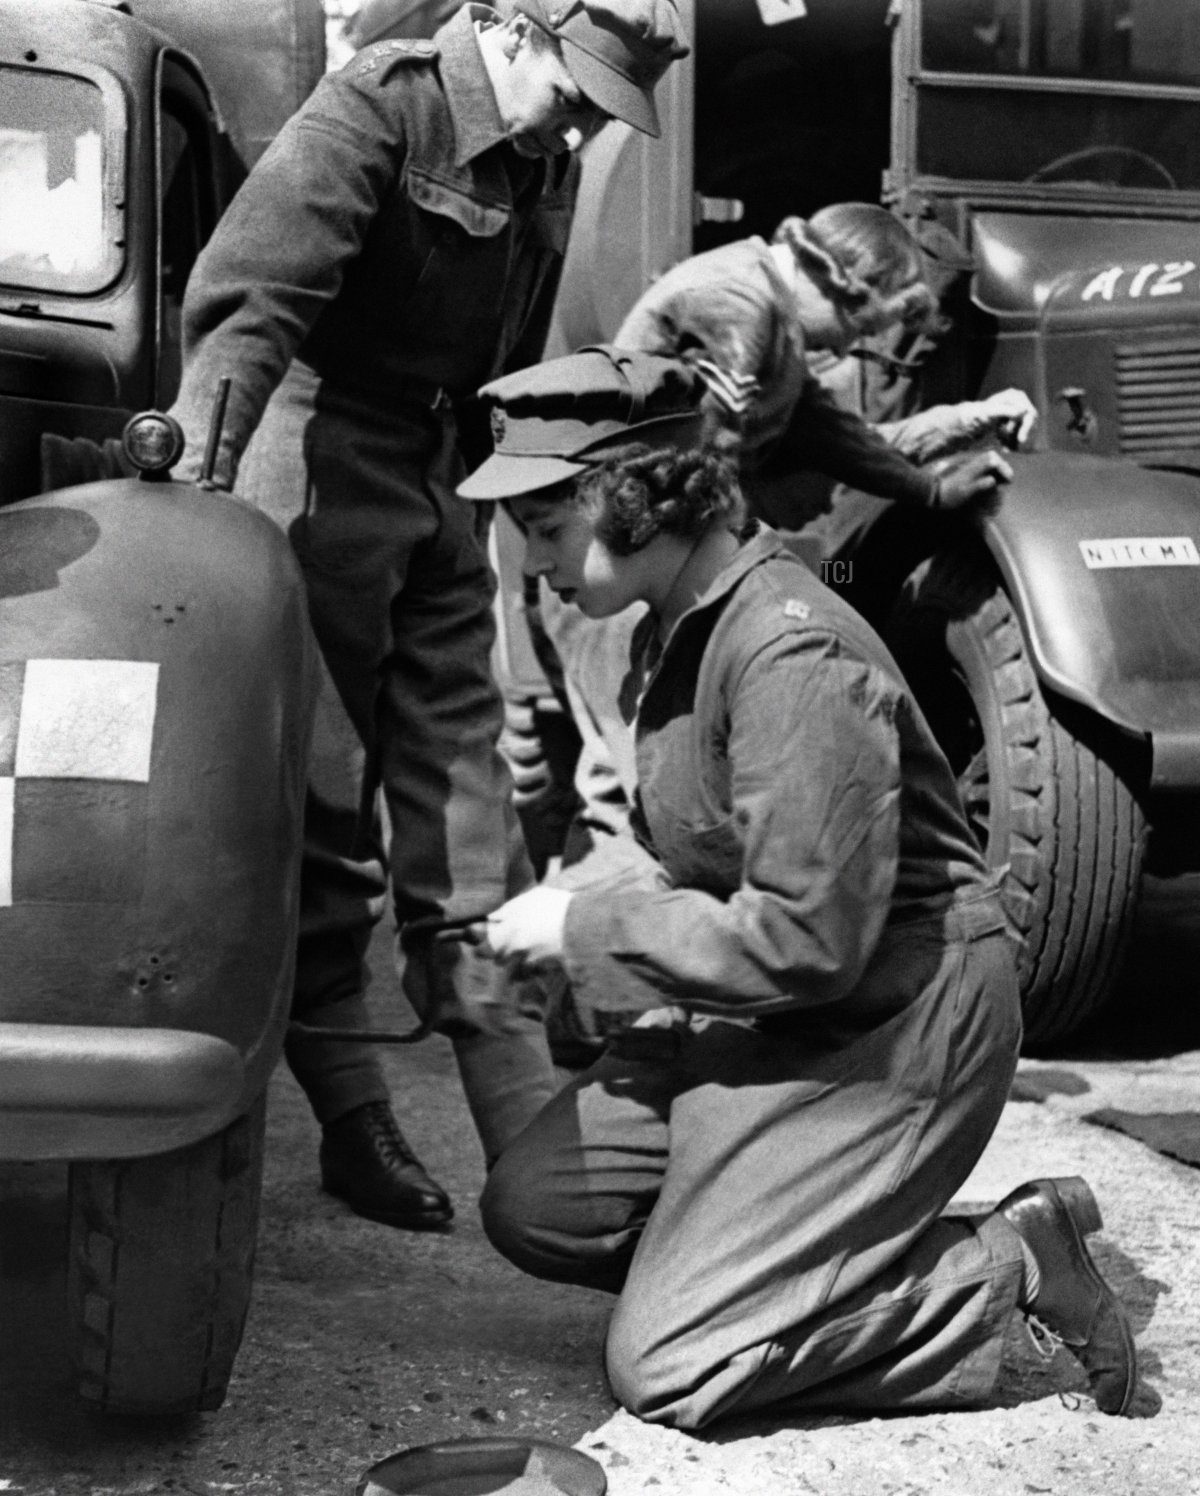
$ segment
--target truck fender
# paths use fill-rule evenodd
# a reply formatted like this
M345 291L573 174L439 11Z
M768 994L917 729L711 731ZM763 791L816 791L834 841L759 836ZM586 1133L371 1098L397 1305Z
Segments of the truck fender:
M1189 474L1144 468L1132 462L1072 453L1048 452L1013 456L1014 476L996 513L984 522L984 536L1018 613L1038 675L1047 686L1133 734L1149 738L1152 748L1151 788L1183 790L1200 787L1200 479Z

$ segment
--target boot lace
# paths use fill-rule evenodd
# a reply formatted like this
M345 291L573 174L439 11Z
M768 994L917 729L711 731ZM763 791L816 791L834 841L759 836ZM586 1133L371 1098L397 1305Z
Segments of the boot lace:
M388 1103L383 1101L367 1104L364 1108L364 1117L370 1137L379 1154L385 1161L411 1165L417 1164L418 1160L400 1129Z

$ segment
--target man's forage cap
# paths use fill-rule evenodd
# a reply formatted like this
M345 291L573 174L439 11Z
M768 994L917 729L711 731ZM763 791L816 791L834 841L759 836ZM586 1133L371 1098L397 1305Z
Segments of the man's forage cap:
M561 43L564 62L581 90L606 113L656 138L661 132L653 89L672 61L689 53L675 0L515 0L515 6Z
M520 497L564 483L633 443L684 449L697 445L702 427L698 403L704 387L692 369L677 360L598 344L502 377L481 388L479 396L490 408L494 453L457 488L460 496L473 500L499 500Z

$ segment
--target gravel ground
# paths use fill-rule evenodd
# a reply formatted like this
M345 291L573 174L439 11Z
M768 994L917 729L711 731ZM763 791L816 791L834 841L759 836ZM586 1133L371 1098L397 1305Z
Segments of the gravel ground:
M365 1466L408 1445L474 1435L540 1436L579 1445L605 1465L611 1496L793 1496L891 1496L1096 1496L1200 1496L1200 1173L1084 1118L1103 1106L1145 1112L1190 1112L1200 1094L1200 1033L1177 1033L1153 1042L1132 1022L1115 1041L1070 1058L1024 1064L1015 1099L962 1198L967 1205L985 1207L1028 1176L1082 1172L1093 1182L1106 1220L1095 1255L1131 1306L1144 1375L1131 1418L1103 1418L1083 1394L1080 1369L1065 1352L1044 1366L1016 1322L997 1407L986 1412L863 1420L832 1418L731 1424L703 1438L643 1426L613 1407L599 1357L610 1302L601 1294L529 1281L496 1257L482 1235L473 1205L483 1172L447 1046L440 1040L386 1058L398 1106L423 1157L459 1202L459 1221L447 1235L403 1234L361 1221L316 1187L317 1129L293 1081L281 1071L272 1082L268 1162L256 1290L246 1338L226 1404L218 1413L156 1427L90 1416L74 1402L62 1348L62 1171L24 1165L0 1167L0 1491L30 1496L125 1496L164 1492L209 1496L348 1496ZM401 1019L390 994L376 1008L380 1024Z

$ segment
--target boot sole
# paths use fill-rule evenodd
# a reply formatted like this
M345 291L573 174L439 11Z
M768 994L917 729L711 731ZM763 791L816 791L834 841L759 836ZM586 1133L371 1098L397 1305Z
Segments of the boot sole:
M321 1185L324 1192L342 1202L353 1213L361 1218L397 1229L405 1229L415 1231L435 1231L444 1230L452 1224L454 1213L452 1208L444 1212L424 1212L417 1214L389 1212L360 1205L344 1194L326 1185Z

